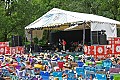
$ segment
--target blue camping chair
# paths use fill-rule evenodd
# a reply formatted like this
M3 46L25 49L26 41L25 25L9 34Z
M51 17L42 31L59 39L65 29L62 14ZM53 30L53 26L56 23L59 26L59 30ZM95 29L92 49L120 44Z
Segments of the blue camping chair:
M73 73L69 73L67 74L68 76L67 80L78 80L75 78L75 74Z
M77 67L76 70L76 72L84 72L84 68L82 67Z
M35 73L34 70L32 70L26 69L26 73L30 75L29 78L29 79L33 79L31 78L35 77Z
M63 73L68 74L69 72L69 70L64 70Z
M112 64L111 60L106 60L102 61L102 66L105 67L111 67L112 65Z
M42 80L49 80L50 75L49 72L45 71L40 71L40 75L42 78Z
M96 68L94 67L90 67L90 71L96 72Z
M2 74L5 78L6 76L9 77L10 76L10 72L6 69L2 69Z
M94 78L95 77L96 69L95 67L89 67L89 66L85 68L86 74L86 76L84 77L89 78L92 74L92 78Z
M56 77L60 80L62 80L62 72L54 72L52 73L53 77Z
M84 79L85 77L85 72L83 67L77 67L76 70L77 76L83 75L82 76Z
M105 69L106 71L110 71L108 70L112 67L112 63L111 60L107 59L109 60L104 60L102 63L102 65Z
M95 72L93 71L86 71L86 75L85 76L86 78L90 78L91 75L93 79L95 76Z
M96 76L96 79L101 80L107 80L107 78L105 74L96 74L95 78Z
M77 62L78 66L79 67L83 67L84 63L82 62Z
M96 67L95 65L96 71L103 71L104 70L103 66L99 65L97 65Z
M114 79L113 75L110 75L110 80L113 80Z
M85 69L86 70L90 71L90 67L88 66L86 66Z
M48 65L48 61L46 60L41 61L43 62L43 65Z
M19 63L21 59L20 57L16 57L17 62Z

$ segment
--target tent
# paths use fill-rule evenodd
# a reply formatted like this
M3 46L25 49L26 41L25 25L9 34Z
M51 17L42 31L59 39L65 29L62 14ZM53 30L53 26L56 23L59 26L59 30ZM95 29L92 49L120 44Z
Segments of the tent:
M102 17L104 16L99 16L91 14L81 13L74 12L62 10L57 8L54 8L48 12L44 15L38 19L34 21L34 22L29 25L25 27L25 29L36 28L40 28L54 26L61 25L67 23L81 22L85 22L83 21L88 22L99 22L108 23L115 24L119 25L120 28L120 22L118 21L113 20L108 18Z
M29 30L34 29L32 30L36 29L40 29L41 31L41 33L43 33L42 31L45 29L50 29L65 30L72 30L77 29L90 28L92 32L93 31L106 30L107 37L117 37L117 32L116 28L119 27L120 27L120 22L115 20L111 19L105 17L92 14L81 13L68 11L62 10L57 8L53 8L53 9L49 11L41 17L40 18L36 20L32 23L25 27L26 33L26 35L28 31L29 33ZM81 23L86 23L84 24Z

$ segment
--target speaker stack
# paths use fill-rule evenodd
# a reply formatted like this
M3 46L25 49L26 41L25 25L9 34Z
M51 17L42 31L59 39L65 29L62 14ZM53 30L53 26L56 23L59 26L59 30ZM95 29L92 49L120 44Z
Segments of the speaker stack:
M95 44L99 44L99 37L101 33L101 31L92 31L92 45Z
M102 31L92 31L92 42L91 40L92 44L93 45L97 45L95 44L100 45L106 45L107 43L107 37L105 33L105 30L100 30Z
M100 45L107 45L107 35L104 33L107 31L101 30L101 35L100 33L99 41Z
M18 46L22 46L22 37L20 36L12 36L12 47Z

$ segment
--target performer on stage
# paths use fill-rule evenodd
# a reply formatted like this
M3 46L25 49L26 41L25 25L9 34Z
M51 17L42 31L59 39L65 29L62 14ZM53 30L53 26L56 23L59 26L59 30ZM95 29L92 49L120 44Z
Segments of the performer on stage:
M62 40L62 44L64 52L65 50L66 42L63 38Z

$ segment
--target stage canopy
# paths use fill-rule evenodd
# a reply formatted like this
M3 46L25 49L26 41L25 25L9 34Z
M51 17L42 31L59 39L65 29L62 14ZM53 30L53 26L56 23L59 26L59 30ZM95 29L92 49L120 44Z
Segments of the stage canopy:
M32 23L25 27L26 31L29 32L28 30L33 29L50 29L65 30L83 29L83 26L84 24L81 23L85 23L85 27L85 28L89 28L92 30L90 31L102 30L106 30L106 33L108 37L117 37L117 32L116 28L118 27L119 29L120 25L120 22L115 20L111 19L105 17L92 14L81 13L68 11L62 10L57 8L53 8L53 9L49 11L41 17L40 18L36 20Z

